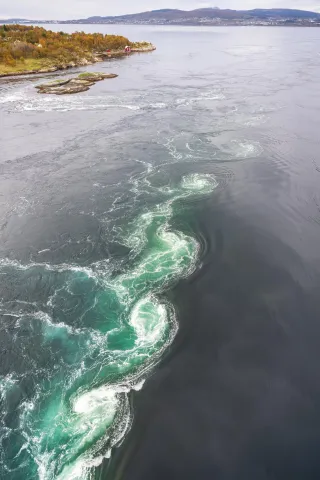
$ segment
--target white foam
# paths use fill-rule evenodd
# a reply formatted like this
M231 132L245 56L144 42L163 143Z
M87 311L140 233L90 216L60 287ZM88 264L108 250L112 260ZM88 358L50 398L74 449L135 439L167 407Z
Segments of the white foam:
M215 91L209 90L211 91L204 92L201 94L197 96L192 97L192 96L185 98L180 98L176 99L176 102L175 102L178 107L184 106L188 106L199 103L199 102L208 101L212 101L221 100L225 99L225 95L221 92Z
M167 107L168 106L164 103L158 102L160 103L151 103L150 106L151 108L158 109L162 109Z
M262 148L259 143L255 142L256 143L251 143L247 141L234 141L235 149L235 153L236 157L247 158L259 156L262 152Z
M129 323L134 327L137 337L136 343L141 346L153 345L162 339L165 333L168 321L167 320L167 314L165 305L161 304L156 298L150 295L138 301L131 312Z
M6 94L0 97L0 104L8 104L11 109L22 112L25 111L48 112L59 112L78 111L101 110L115 108L126 109L134 111L140 110L141 106L134 103L133 104L122 102L120 97L110 96L77 95L75 96L60 96L40 94L35 92L28 87L13 93ZM156 106L153 108L161 108Z
M116 413L118 404L117 393L117 389L103 386L97 389L92 390L83 394L76 398L74 402L73 407L74 412L80 415L89 415L92 422L92 415L101 415L103 412L104 417L109 419L111 423Z
M132 105L101 103L87 103L79 104L57 101L55 104L54 102L50 103L41 102L34 100L30 102L19 103L16 108L17 110L22 111L55 112L53 111L59 112L80 111L101 110L115 108L127 109L135 111L140 110L140 106L136 105Z
M62 322L55 323L47 312L39 311L30 315L34 318L38 319L42 322L43 326L43 334L45 339L51 339L56 337L61 338L65 337L66 339L71 334L80 334L81 330L70 326Z
M208 193L214 190L218 185L216 178L212 175L206 174L192 174L183 177L181 184L182 188L188 190L192 192L204 193Z
M134 385L133 385L132 389L133 387L133 390L138 391L142 390L143 387L145 383L145 379L144 379L140 381Z
M90 465L87 465L85 459L81 458L75 462L70 465L65 466L62 472L56 478L56 480L83 480L87 478L89 473ZM45 480L48 478L45 471L44 472L44 477L41 477Z
M0 96L0 104L11 103L22 101L25 97L25 95L24 91L18 91L14 93L5 94L7 95Z
M55 265L53 264L37 262L32 262L25 265L16 260L12 260L7 258L2 258L0 261L0 267L9 267L20 270L27 270L35 268L42 268L49 271L53 271L62 273L63 272L73 271L76 272L81 272L85 273L88 277L92 278L96 278L95 272L89 267L81 267L75 264L70 264L64 263Z
M10 390L13 386L15 386L17 382L17 377L16 379L13 373L12 373L5 376L0 376L0 398L5 399L6 395Z
M263 148L261 146L259 142L254 142L244 139L234 139L227 144L222 146L221 150L230 155L231 157L230 159L236 158L243 159L247 158L251 158L259 156L263 152Z

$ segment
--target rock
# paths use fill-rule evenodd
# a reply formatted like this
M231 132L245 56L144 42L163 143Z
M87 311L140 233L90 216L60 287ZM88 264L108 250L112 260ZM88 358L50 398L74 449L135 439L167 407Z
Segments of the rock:
M150 52L156 50L156 47L152 44L151 44L144 46L132 47L131 50L132 53L139 53Z
M67 84L70 82L70 78L66 79L60 79L54 80L50 82L44 84L36 85L35 88L39 89L55 87L62 86Z
M108 74L93 72L84 72L76 78L60 79L54 80L50 82L44 84L36 85L37 90L38 88L39 93L60 95L78 93L86 91L98 81L102 80L106 78L114 78L119 75L113 74Z
M119 76L118 75L113 73L109 73L111 74L104 74L103 79L115 78Z
M82 59L78 59L76 63L77 66L86 66L92 64L92 61L91 61L86 58L80 58Z
M95 83L92 81L76 78L70 80L69 85L80 85L87 86L89 87L94 85Z
M54 72L58 70L58 67L47 67L49 68L44 68L37 71L37 73L47 73Z
M39 93L54 94L60 95L64 94L68 94L77 93L88 90L92 86L94 85L94 82L90 82L86 80L82 80L75 78L77 79L56 80L49 82L45 84L37 85L36 87L39 91Z
M79 84L75 84L71 82L67 84L62 86L54 87L48 87L40 89L39 88L39 93L49 94L62 95L67 94L71 94L80 93L89 90L89 85Z
M97 72L86 72L79 74L78 79L82 80L86 80L94 82L103 80L109 78L115 78L119 75L111 73L109 74L108 74Z

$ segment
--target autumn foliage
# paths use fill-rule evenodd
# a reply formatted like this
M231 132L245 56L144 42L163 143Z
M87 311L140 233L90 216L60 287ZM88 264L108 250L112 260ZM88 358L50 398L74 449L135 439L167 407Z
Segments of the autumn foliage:
M54 63L77 62L80 58L91 60L95 53L100 53L109 49L113 51L124 49L126 45L131 45L131 42L123 36L105 35L99 33L87 34L83 32L77 32L70 34L62 32L52 32L41 27L37 27L20 25L2 25L0 28L0 63L10 66L14 66L17 61L21 62L27 59L45 59Z

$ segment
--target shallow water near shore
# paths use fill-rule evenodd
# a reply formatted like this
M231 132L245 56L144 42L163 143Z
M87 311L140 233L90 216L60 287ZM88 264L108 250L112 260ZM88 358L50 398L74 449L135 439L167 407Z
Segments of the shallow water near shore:
M0 477L11 480L22 479L198 479L247 480L319 478L320 468L317 451L320 432L318 364L319 354L320 206L319 111L320 30L299 28L202 28L87 25L84 30L124 34L134 41L148 40L158 46L155 52L116 59L94 66L51 75L9 79L0 81L1 146L0 247L0 374L1 434ZM37 94L34 84L75 75L86 70L119 74L118 78L97 83L87 92L72 96L55 97ZM73 31L75 25L51 25L54 29Z

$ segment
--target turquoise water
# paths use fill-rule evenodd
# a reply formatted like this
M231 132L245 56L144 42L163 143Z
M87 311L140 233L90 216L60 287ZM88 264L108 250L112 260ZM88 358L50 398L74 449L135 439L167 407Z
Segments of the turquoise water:
M171 223L174 215L183 210L188 199L210 195L218 185L213 175L193 174L183 176L179 184L155 187L148 178L150 172L139 176L138 185L147 184L149 191L157 191L163 200L150 209L146 208L126 224L118 227L114 239L129 250L130 263L118 273L113 272L107 262L82 268L78 266L37 264L23 265L3 260L2 272L14 269L26 278L34 276L39 277L54 273L55 287L47 302L59 318L54 321L47 312L41 311L21 317L30 333L35 330L43 349L53 352L56 348L59 356L52 369L35 363L39 375L34 396L20 406L19 427L15 432L8 432L12 454L6 461L7 468L19 475L19 470L28 472L28 477L43 480L89 479L95 467L111 455L113 447L118 445L130 429L132 414L128 396L131 390L141 389L151 370L175 336L178 327L174 307L165 297L164 293L178 281L192 274L199 264L199 243L194 237L175 229ZM58 314L74 308L74 302L79 302L76 311L81 319L81 327L70 326ZM2 383L2 398L6 403L15 385L13 376Z

